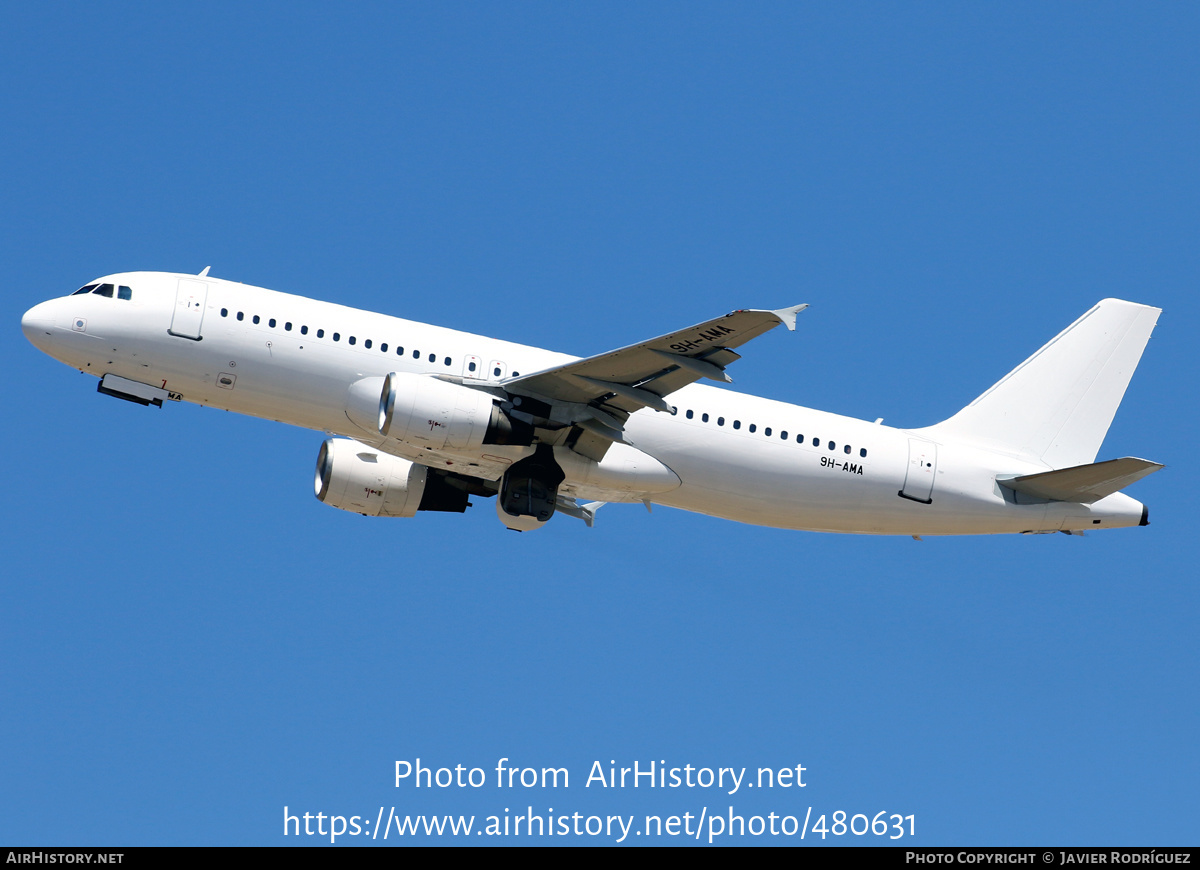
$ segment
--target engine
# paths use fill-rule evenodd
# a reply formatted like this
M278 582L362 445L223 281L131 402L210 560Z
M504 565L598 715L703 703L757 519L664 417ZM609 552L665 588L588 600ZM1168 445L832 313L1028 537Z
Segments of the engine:
M463 512L470 506L469 495L491 496L495 491L495 484L428 468L348 439L329 439L323 443L318 457L314 487L317 498L324 504L369 516L412 517L418 511Z
M534 430L532 425L512 418L499 407L488 393L426 376L404 373L392 373L383 378L375 409L378 433L410 444L435 450L471 450L487 444L528 446L533 442ZM357 425L367 428L366 409L360 395L369 394L377 379L366 379L352 388L347 412Z
M428 473L427 468L347 439L328 439L322 445L317 462L314 485L316 497L324 504L369 516L412 517L418 510L425 492Z

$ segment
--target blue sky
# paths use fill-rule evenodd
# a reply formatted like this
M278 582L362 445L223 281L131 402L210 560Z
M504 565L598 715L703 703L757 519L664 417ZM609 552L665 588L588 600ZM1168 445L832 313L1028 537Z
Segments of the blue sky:
M380 4L8 4L0 13L0 239L7 408L0 653L0 842L11 844L282 844L282 809L374 817L382 805L408 814L639 813L915 814L915 844L1195 844L1200 775L1194 461L1200 14L1184 4ZM1099 457L1144 456L1169 466L1130 491L1150 506L1150 527L1090 535L938 539L835 536L754 528L662 508L607 506L593 529L561 516L537 534L512 535L483 500L466 514L375 521L323 507L310 493L320 434L185 405L149 410L96 395L93 381L36 352L17 330L23 310L108 272L143 269L195 272L211 264L214 275L581 355L601 352L739 308L811 303L795 331L756 340L733 371L737 389L892 425L922 426L950 416L1100 298L1114 295L1165 309ZM584 789L594 760L716 767L805 766L805 790ZM419 758L430 767L568 767L570 789L395 789L394 762Z

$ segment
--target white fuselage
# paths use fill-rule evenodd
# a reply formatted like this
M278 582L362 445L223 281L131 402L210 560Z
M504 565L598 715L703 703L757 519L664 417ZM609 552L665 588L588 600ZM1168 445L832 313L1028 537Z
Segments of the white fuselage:
M1137 525L1144 514L1140 503L1118 492L1090 505L1055 501L1016 505L995 478L1046 471L1048 466L940 436L936 428L907 431L695 383L671 394L675 415L645 409L632 414L624 429L628 446L614 445L616 459L641 451L673 471L679 482L669 488L652 481L618 487L568 472L562 488L582 498L652 502L748 523L794 529L877 534L971 534L1103 528ZM35 305L22 320L25 333L36 346L60 361L98 377L111 374L170 391L174 398L345 436L377 446L384 441L346 416L348 390L355 382L396 372L495 380L531 373L575 359L563 354L214 278L136 271L98 280L133 288L130 299L75 294ZM451 454L433 456L392 444L392 452L469 475L496 477L496 466ZM192 279L199 298L189 311L181 297L180 281ZM488 450L502 464L520 457L511 447Z

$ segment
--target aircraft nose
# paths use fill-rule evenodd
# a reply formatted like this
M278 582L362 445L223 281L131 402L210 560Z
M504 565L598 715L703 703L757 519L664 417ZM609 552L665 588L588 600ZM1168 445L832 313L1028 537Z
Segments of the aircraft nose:
M28 340L37 347L42 348L55 325L55 320L51 308L51 303L43 302L31 308L23 315L21 323L23 333Z

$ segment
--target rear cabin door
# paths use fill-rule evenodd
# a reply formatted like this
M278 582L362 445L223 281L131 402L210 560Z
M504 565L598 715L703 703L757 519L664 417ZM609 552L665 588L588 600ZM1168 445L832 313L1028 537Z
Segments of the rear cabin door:
M168 331L172 335L199 341L202 337L201 330L207 292L207 282L184 277L178 281L176 300L171 325Z
M932 503L932 491L937 468L937 447L933 442L912 438L909 442L909 452L906 476L903 488L898 494L902 497L926 504Z

